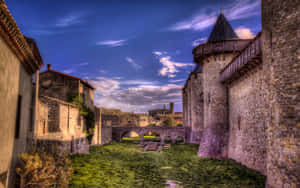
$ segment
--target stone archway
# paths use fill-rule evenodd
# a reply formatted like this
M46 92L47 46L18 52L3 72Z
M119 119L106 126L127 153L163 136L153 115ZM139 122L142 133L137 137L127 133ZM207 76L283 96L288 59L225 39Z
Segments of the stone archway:
M112 127L112 132L113 140L117 141L121 141L123 136L127 133L131 131L133 131L137 133L139 135L140 139L140 143L143 143L144 141L144 135L151 131L156 133L159 134L160 138L160 144L161 142L163 145L165 137L171 136L170 137L174 144L176 139L179 135L180 136L183 138L184 142L186 141L186 137L187 133L189 130L185 127Z
M120 133L119 141L122 141L124 136L126 136L128 134L132 133L136 133L138 135L140 142L143 141L143 136L140 132L133 130L124 130L124 131Z

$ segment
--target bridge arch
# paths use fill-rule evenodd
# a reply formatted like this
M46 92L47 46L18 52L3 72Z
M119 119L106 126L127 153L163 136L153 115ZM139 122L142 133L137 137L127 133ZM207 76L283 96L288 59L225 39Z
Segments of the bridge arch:
M175 143L177 137L180 136L182 137L184 142L186 141L186 136L188 131L189 130L184 127L113 127L112 130L113 140L117 141L121 141L123 136L129 132L133 131L137 133L138 134L140 138L140 142L143 143L143 141L144 135L145 135L149 132L154 132L160 135L160 141L163 145L165 137L170 136L173 144L174 143Z
M142 136L141 133L137 132L133 130L127 130L123 131L120 135L120 141L122 141L124 137L141 137Z

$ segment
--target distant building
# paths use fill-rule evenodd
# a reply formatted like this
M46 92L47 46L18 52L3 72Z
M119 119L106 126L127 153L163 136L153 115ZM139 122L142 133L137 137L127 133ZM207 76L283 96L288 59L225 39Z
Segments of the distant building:
M149 116L149 120L150 124L154 124L158 126L161 126L163 122L169 115L173 115L173 116L175 115L174 108L174 104L172 101L169 105L169 109L166 108L166 104L162 109L157 109L149 110L148 113L150 117Z
M149 110L148 112L150 116L155 117L164 116L169 114L173 114L174 112L174 103L171 102L169 105L169 109L166 109L166 105L163 105L165 106L161 109L157 109Z
M174 119L176 123L176 125L181 124L183 124L183 113L181 112L175 112L174 115Z
M137 126L141 127L148 126L149 124L149 117L147 114L141 113L122 112L121 110L117 109L111 109L101 108L102 110L101 116L102 120L102 125L107 127L122 126Z
M24 37L15 22L12 16L8 10L3 0L0 0L0 107L0 176L0 187L14 187L15 180L15 170L18 158L18 154L22 153L28 150L34 129L34 125L36 100L35 95L36 91L34 86L36 81L38 78L38 72L43 63L36 44L34 40L29 38Z

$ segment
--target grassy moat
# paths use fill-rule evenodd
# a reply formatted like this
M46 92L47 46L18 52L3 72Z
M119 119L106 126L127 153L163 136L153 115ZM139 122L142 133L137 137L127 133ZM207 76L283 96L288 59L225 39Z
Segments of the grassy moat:
M220 160L204 158L197 158L198 145L192 144L184 144L174 145L161 151L151 151L143 152L142 148L138 147L134 143L135 139L128 139L119 143L113 143L98 147L90 147L91 155L77 155L71 156L72 164L74 171L71 183L69 187L78 188L92 188L96 187L103 188L162 188L167 187L166 182L170 180L178 182L176 187L193 188L236 188L265 188L265 177L254 171L231 160Z

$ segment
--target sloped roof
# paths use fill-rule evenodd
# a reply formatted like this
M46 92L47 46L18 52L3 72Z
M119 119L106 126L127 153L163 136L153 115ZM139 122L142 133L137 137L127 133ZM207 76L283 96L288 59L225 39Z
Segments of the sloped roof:
M3 0L0 0L0 37L5 41L8 46L16 56L23 65L26 71L31 74L35 73L38 69L40 69L43 64L38 51L33 51L31 50L36 50L37 48L36 44L34 44L36 49L31 49L29 45L23 35Z
M213 42L222 41L230 39L234 39L238 38L238 37L227 20L223 14L224 13L220 13L212 31L209 37L208 42Z
M44 74L45 73L50 72L64 76L70 78L78 80L88 87L94 90L96 89L90 84L86 81L82 79L81 78L66 74L61 72L55 71L51 69L49 69L45 71L40 73L40 74Z

